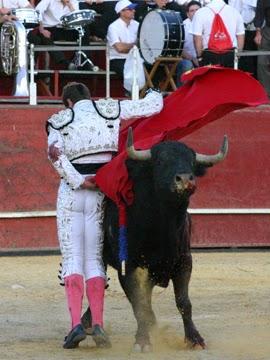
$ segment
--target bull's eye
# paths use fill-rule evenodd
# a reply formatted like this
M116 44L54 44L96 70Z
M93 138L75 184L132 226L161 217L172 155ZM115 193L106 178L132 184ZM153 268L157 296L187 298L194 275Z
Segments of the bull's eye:
M181 182L181 176L180 175L176 175L175 179L177 183L178 182Z

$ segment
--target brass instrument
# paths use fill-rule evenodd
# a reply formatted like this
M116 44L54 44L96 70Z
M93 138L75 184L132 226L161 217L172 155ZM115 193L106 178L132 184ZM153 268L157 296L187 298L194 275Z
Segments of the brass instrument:
M13 93L12 95L17 96L29 96L28 70L27 51L27 35L26 30L23 24L18 21L11 21L2 23L0 34L0 52L1 56L2 70L6 75L10 76L16 74Z

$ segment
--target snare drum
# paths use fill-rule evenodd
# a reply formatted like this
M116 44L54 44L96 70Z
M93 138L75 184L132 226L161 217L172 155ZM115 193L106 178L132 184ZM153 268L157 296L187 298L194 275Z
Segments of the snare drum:
M72 28L74 28L80 26L84 26L94 21L95 15L96 15L96 11L92 10L76 10L78 11L74 11L67 15L61 17L60 19L63 27Z
M184 34L184 27L180 13L172 10L152 10L146 14L141 23L138 34L139 40L139 48L141 55L146 62L152 65L158 57L177 57L181 54L183 47L185 35Z
M12 14L16 16L17 17L19 22L23 24L26 29L32 29L38 26L40 21L39 20L39 12L34 9L30 8L15 8L17 9L12 9Z

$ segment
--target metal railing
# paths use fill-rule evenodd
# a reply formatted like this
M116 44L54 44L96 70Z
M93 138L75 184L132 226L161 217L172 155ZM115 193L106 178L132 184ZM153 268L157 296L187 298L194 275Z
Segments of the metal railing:
M30 44L29 54L30 62L29 100L29 105L37 105L37 86L35 80L35 75L42 72L44 73L44 70L35 69L35 53L38 52L63 51L80 51L78 50L87 51L106 51L106 67L105 71L106 81L106 98L110 98L110 77L111 73L110 69L109 52L109 45L87 46L60 46L56 45L50 46L34 46L34 44ZM99 74L99 71L94 72L86 72L88 73L95 74ZM69 71L65 71L65 73L73 73L70 69ZM75 75L76 75L76 71L73 71Z
M46 73L46 70L39 69L35 69L35 53L38 52L63 51L77 51L81 50L92 51L105 51L106 56L106 67L105 71L106 83L106 98L110 98L110 77L111 73L110 68L109 52L109 48L108 44L95 46L91 45L87 46L81 46L81 47L73 45L71 46L67 45L61 46L57 45L49 46L35 46L32 44L30 44L29 49L30 66L29 93L29 105L37 105L37 86L35 80L35 76L39 73ZM263 56L270 55L270 51L261 50L257 50L251 51L247 50L239 51L236 48L234 51L234 69L238 69L240 57L247 56ZM133 88L137 90L132 92L132 98L138 98L137 88L136 83L136 67L134 70L134 86ZM92 74L98 74L103 72L101 71L94 72L87 71L83 71L83 73ZM68 74L76 73L77 72L69 70L63 71L60 70L60 72ZM134 50L134 57L138 56L138 52ZM54 72L54 69L49 72Z
M270 51L262 50L256 50L250 51L252 50L246 50L238 51L238 49L235 49L234 52L234 69L238 70L239 61L240 57L247 56L247 57L252 56L263 56L270 55Z

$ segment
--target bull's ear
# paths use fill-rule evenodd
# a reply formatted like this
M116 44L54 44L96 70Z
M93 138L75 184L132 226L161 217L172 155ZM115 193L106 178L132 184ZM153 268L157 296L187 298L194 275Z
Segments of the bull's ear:
M207 167L198 163L196 163L194 171L195 176L197 177L201 177L205 175L207 171Z

